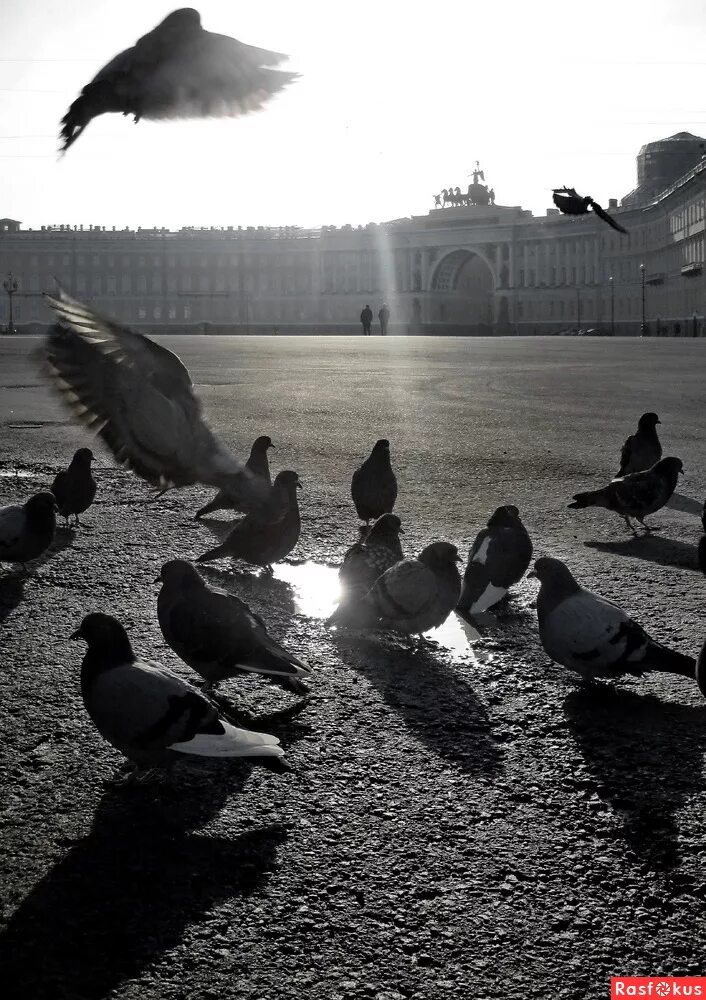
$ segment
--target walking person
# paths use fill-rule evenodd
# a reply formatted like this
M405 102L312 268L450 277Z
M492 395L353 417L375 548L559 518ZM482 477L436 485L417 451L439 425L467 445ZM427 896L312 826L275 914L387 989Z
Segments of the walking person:
M368 303L366 304L360 315L360 320L363 327L363 335L371 335L371 330L373 318L373 314Z
M384 302L378 314L378 318L380 323L381 335L385 336L387 333L388 324L390 315L390 311L387 305Z

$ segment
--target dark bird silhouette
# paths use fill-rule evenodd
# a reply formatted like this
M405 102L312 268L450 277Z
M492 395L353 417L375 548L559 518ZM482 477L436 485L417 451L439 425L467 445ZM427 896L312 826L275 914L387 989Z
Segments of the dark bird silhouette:
M523 577L529 566L533 550L532 542L526 529L520 518L518 508L512 504L498 507L488 522L488 526L478 534L470 550L458 607L472 614L479 614L491 608L506 595L510 588Z
M270 68L287 59L285 55L244 44L231 37L206 31L201 26L200 14L195 10L187 8L173 11L153 30L139 39L135 45L114 57L83 89L61 121L61 152L65 152L77 139L92 119L104 113L116 112L134 116L134 120L179 118L234 117L259 109L274 95L296 79L298 74Z
M616 478L648 469L657 463L662 457L662 447L656 429L656 425L661 423L656 413L646 412L639 419L636 433L627 438L621 450L620 465Z
M259 481L223 446L206 424L187 369L176 355L145 337L100 315L61 292L46 297L59 319L46 340L44 351L49 378L78 419L101 436L119 462L160 490L200 483L252 498L253 504L264 498Z
M269 436L260 436L253 443L250 454L245 467L252 475L254 481L259 483L268 493L272 483L267 453L268 449L275 447ZM225 509L233 510L237 512L247 513L253 505L252 490L246 496L230 495L221 489L212 500L194 514L195 520L215 511Z
M572 503L568 504L569 509L581 509L593 506L601 507L615 512L622 516L633 533L638 534L630 521L631 516L641 523L647 533L651 530L644 522L644 517L659 510L668 502L675 490L679 475L684 473L681 459L674 457L666 457L646 471L633 473L613 480L603 489L575 494Z
M311 673L305 663L290 653L268 634L265 622L235 596L208 586L194 567L185 560L172 560L163 565L158 580L162 582L157 604L159 624L166 642L181 659L206 680L203 690L212 690L220 681L247 674L259 674L286 689L305 695L308 688L300 681Z
M553 200L555 205L563 214L572 215L586 215L591 208L595 214L618 232L627 234L627 230L617 222L596 202L589 196L581 196L572 188L563 187L558 189L553 189Z
M240 560L271 569L273 563L279 562L295 548L300 535L301 523L296 490L302 488L296 472L285 470L278 473L273 485L270 499L261 509L240 519L222 543L198 557L197 562L205 562L227 557Z
M353 474L351 485L351 494L359 518L367 523L383 514L392 512L397 498L397 481L391 466L389 440L380 438L375 444L370 455L360 467Z
M706 502L705 500L702 512L701 520L704 533L699 541L698 550L698 564L703 574L706 575Z
M80 524L78 515L85 512L91 505L96 495L97 485L92 475L91 466L94 456L89 448L81 448L76 451L67 469L57 474L51 487L51 491L55 497L59 513L64 517L68 528L69 518L73 514L76 526Z
M22 505L11 505L0 508L0 562L22 563L24 570L27 562L37 558L52 544L56 526L56 503L53 494L49 492L41 492L32 496Z
M102 737L136 765L138 770L170 765L179 754L219 758L236 757L283 756L277 737L235 728L220 717L215 707L201 692L158 663L137 659L125 629L114 617L100 613L87 615L70 638L83 640L89 645L81 666L81 692L86 710Z
M378 578L371 590L360 600L343 603L330 617L327 623L355 627L372 627L387 628L407 634L420 634L441 625L457 605L461 590L461 580L456 563L460 560L457 548L445 542L435 542L425 547L418 558L409 558L399 561Z
M399 536L403 531L399 517L393 514L382 514L370 528L359 526L360 539L347 550L338 573L342 592L338 610L350 602L356 603L364 597L383 573L392 566L404 558Z
M535 562L534 573L541 583L537 604L540 640L545 651L554 661L578 673L585 679L616 678L626 674L640 676L647 671L674 673L694 678L696 665L693 658L672 650L651 638L640 625L615 604L582 588L574 578L567 566L558 559L543 557Z

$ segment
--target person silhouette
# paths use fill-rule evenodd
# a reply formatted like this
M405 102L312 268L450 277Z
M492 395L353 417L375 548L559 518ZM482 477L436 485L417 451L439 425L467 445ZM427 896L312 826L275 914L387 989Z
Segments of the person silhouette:
M371 335L371 329L373 318L373 314L368 303L366 304L360 315L360 320L363 327L363 335Z
M387 334L387 330L390 314L388 306L383 302L382 308L379 310L378 317L380 323L381 335L384 336Z

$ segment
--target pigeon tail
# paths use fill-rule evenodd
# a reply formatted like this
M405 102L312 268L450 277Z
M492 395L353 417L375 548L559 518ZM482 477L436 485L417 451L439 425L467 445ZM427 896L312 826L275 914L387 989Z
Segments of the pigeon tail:
M284 753L276 737L270 735L236 728L223 720L219 720L223 731L217 734L209 733L200 733L189 741L171 744L169 749L184 754L198 756L226 758L231 757L282 757Z
M286 689L298 694L309 694L307 686L298 679L308 677L311 672L305 664L282 651L263 647L258 650L256 661L251 665L242 669L257 672Z
M198 519L220 509L226 509L226 505L223 501L222 493L220 491L216 496L203 507L198 510L194 515L194 519Z
M61 121L60 138L63 144L60 149L60 153L64 154L78 138L93 118L108 111L119 111L123 110L107 83L101 83L93 83L86 87L81 94L70 106L68 111Z
M198 556L196 562L198 563L210 561L221 558L227 557L229 553L224 543Z
M704 697L706 698L706 642L705 642L699 655L696 668L696 679L699 689Z
M699 542L697 553L698 557L698 565L704 575L706 575L706 535L703 535Z
M645 669L649 669L661 672L672 673L693 678L697 676L697 666L694 658L670 649L658 643L651 642L646 654L645 661L641 666Z
M568 505L568 509L582 509L594 506L602 507L606 505L608 499L604 488L600 490L592 491L581 493L574 494L573 502Z
M367 599L354 601L344 599L326 621L326 625L335 625L339 627L358 628L373 627L379 619L379 612Z

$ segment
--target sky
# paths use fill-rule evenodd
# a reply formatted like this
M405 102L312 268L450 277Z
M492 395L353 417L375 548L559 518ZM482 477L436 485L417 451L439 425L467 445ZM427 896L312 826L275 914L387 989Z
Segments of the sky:
M642 144L683 130L706 136L706 0L505 0L500 4L462 0L433 4L410 0L262 0L244 5L232 0L202 0L198 6L205 28L287 54L301 78L258 113L239 119L134 123L116 114L95 119L63 159L57 156L59 121L80 90L109 59L152 28L175 6L163 0L3 0L0 44L0 215L18 219L27 227L61 223L108 226L355 225L426 214L442 187L466 187L477 159L500 205L519 205L541 215L551 204L551 188L567 184L603 203L635 187L635 157Z

